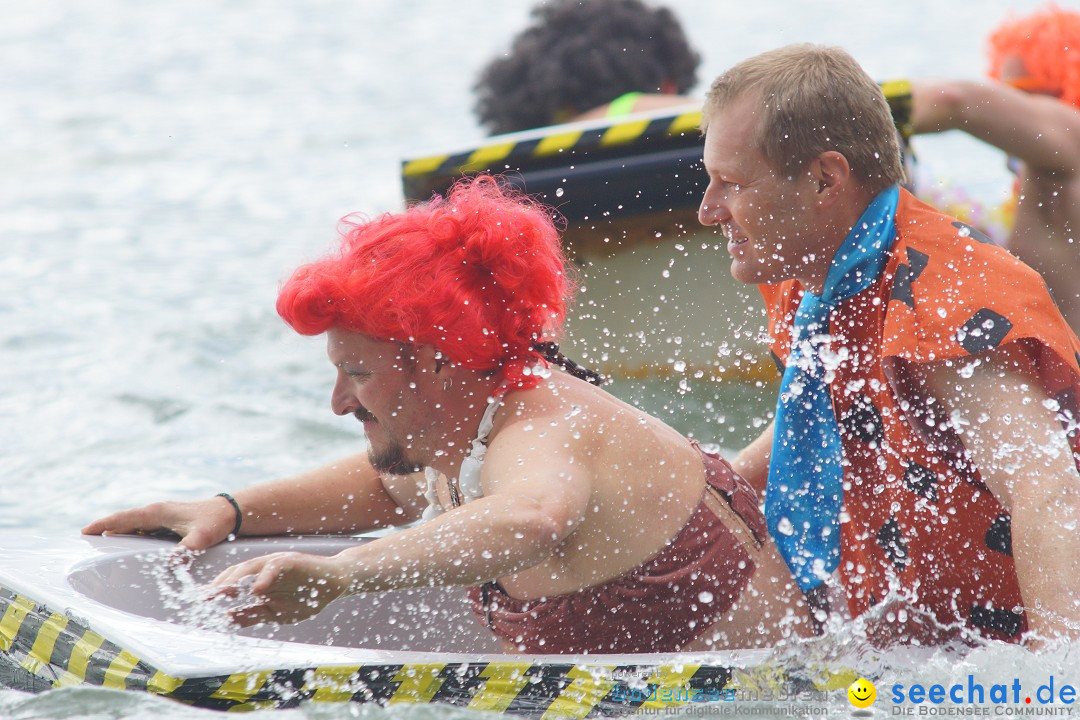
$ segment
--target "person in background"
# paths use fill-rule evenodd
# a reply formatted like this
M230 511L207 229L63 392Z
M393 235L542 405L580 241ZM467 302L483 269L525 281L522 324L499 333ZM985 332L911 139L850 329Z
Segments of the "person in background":
M238 623L295 621L314 614L340 595L434 585L466 585L477 616L512 649L533 653L646 652L770 645L809 626L805 603L766 532L754 491L726 463L656 419L614 398L595 384L599 378L566 359L555 347L573 287L550 211L482 176L453 186L447 197L350 228L337 254L299 269L281 289L277 311L303 335L327 334L327 354L336 374L331 399L332 411L361 421L370 450L307 474L196 502L159 503L110 515L85 527L88 534L173 531L189 549L203 549L238 534L347 533L421 522L329 557L284 553L245 562L225 571L217 582L230 589L251 575L257 604L232 612Z
M733 461L734 468L763 493L769 530L820 619L828 614L859 615L899 596L908 604L873 632L926 643L940 637L939 629L962 626L987 636L1018 642L1028 627L1042 637L1060 634L1080 638L1080 549L1074 539L1080 520L1080 346L1036 272L968 226L933 209L898 186L904 176L896 131L883 92L844 50L797 44L751 57L723 73L710 87L703 112L704 162L709 182L699 210L701 223L723 229L736 280L758 285L767 306L772 350L784 369L774 423Z
M536 6L531 13L535 21L514 39L510 52L491 61L482 71L475 85L475 110L481 124L494 135L596 117L612 116L698 102L682 95L694 87L700 56L689 44L675 15L667 8L651 8L639 0L556 0Z
M1004 243L1010 251L1041 274L1073 331L1080 331L1080 13L1051 7L1024 17L1009 19L993 32L989 39L990 83L961 80L913 80L911 130L917 134L959 129L1003 150L1009 157L1009 166L1016 173L1015 196L1010 205L1013 225Z

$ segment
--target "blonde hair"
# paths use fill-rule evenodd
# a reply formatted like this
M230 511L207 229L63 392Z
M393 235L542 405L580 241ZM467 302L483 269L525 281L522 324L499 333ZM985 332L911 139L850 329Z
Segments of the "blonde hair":
M812 159L827 151L837 151L846 158L855 176L874 194L905 179L898 137L889 108L881 89L846 51L839 48L805 44L794 44L763 53L738 63L716 79L707 93L703 113L703 131L713 115L749 93L759 97L762 105L755 140L757 147L776 169L789 175L797 173Z

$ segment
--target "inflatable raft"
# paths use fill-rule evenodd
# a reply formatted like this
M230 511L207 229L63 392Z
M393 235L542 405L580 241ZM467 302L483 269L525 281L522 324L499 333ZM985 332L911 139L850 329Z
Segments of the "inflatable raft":
M152 693L199 707L232 710L293 707L303 702L442 703L479 710L549 718L621 715L666 707L735 700L738 688L765 686L794 692L843 688L857 677L847 670L826 672L770 667L764 650L685 655L626 655L540 656L508 655L474 619L459 588L437 588L347 597L334 603L317 616L294 625L268 625L236 631L221 626L220 613L199 614L200 603L183 601L184 592L206 582L228 565L253 556L285 550L330 554L371 538L290 538L246 539L212 548L187 565L170 562L172 542L142 537L68 537L53 540L9 534L0 538L0 685L33 692L82 685Z

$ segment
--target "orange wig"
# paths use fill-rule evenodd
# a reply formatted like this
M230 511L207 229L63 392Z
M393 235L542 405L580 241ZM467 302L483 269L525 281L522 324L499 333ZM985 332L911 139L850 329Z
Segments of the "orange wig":
M1025 89L1039 89L1052 93L1065 102L1080 107L1080 13L1051 6L1034 14L1020 18L1010 18L993 32L989 41L990 68L989 75L995 79L1000 79L1003 66L1008 57L1017 56L1022 60L1029 76L1024 83Z

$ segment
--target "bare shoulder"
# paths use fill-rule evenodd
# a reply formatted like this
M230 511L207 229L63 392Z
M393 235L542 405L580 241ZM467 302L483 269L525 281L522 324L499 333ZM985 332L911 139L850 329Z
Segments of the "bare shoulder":
M520 475L526 467L530 476L542 473L580 476L587 472L592 479L608 476L613 468L638 465L687 444L681 435L654 418L619 400L601 388L557 372L538 387L509 393L496 417L483 473Z
M606 412L600 409L599 395L607 394L585 383L556 374L545 383L535 388L509 392L496 415L486 462L521 462L525 457L543 454L553 459L571 455L580 447L588 443L588 435L595 419Z
M556 482L555 476L589 484L599 506L625 509L628 488L634 488L634 503L655 508L657 503L678 505L677 515L684 514L699 498L704 486L704 472L700 456L684 436L657 419L627 404L602 389L556 373L545 386L508 395L506 404L495 418L497 434L489 449L484 471L519 476L526 472L531 479L543 473L549 482Z
M602 388L557 372L536 388L508 393L505 405L496 416L495 427L501 441L512 439L514 444L529 447L542 447L555 452L586 449L596 455L604 450L622 452L629 448L652 447L683 447L688 443L678 432L658 419L619 399Z

